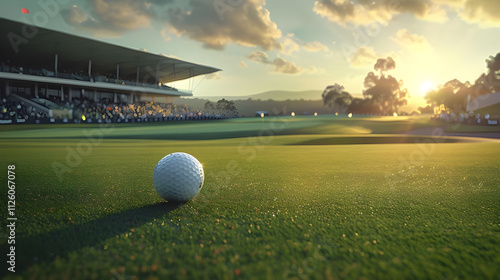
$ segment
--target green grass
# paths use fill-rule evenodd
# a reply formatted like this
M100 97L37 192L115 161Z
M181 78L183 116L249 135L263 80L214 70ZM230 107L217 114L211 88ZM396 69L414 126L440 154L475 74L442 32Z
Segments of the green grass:
M9 279L223 279L496 279L500 272L500 143L496 141L469 143L461 138L438 138L414 136L399 139L395 134L406 129L431 125L423 119L405 119L396 122L392 119L366 118L332 120L328 117L287 119L287 123L274 120L241 119L218 122L139 126L117 126L112 130L103 132L104 139L96 145L59 179L52 167L53 163L67 164L68 150L88 147L83 131L96 128L88 126L28 128L0 132L1 165L16 164L16 241L17 273L7 273L5 263L0 275ZM206 176L203 190L194 200L184 205L165 202L154 191L151 177L155 164L166 154L178 151L192 153L203 163ZM0 245L2 255L7 251L6 239L2 238ZM245 133L255 136L238 138ZM5 228L6 220L2 218L1 227ZM4 194L1 205L6 205ZM370 130L370 134L358 130Z
M410 119L406 117L376 117L370 118L366 117L352 118L329 116L314 117L310 116L303 116L299 117L279 117L230 119L218 121L193 121L162 123L128 124L99 125L95 124L37 125L0 126L0 139L44 138L77 139L82 138L82 131L88 131L102 128L104 139L150 139L173 140L204 140L256 136L262 131L272 130L274 135L326 134L382 134L397 133L422 127L442 125L438 123L429 122L428 118L418 117Z
M491 126L481 125L474 125L461 124L457 125L452 125L446 129L446 132L450 132L452 133L456 132L477 133L481 133L494 132L499 133L500 131L500 126L495 126L489 125Z

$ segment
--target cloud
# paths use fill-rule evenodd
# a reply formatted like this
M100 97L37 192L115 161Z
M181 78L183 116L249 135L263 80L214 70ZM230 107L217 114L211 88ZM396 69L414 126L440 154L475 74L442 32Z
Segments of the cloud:
M446 5L458 7L463 6L465 0L434 0L439 4L446 4Z
M278 57L271 63L276 66L275 67L274 72L288 74L297 74L301 72L302 72L302 68L298 66L293 62Z
M293 38L285 37L282 44L283 47L281 51L283 54L290 55L294 52L300 50L300 48L299 44L292 39Z
M318 52L322 51L326 52L328 51L328 47L318 41L307 42L307 43L303 42L298 38L296 37L294 33L287 33L286 37L282 38L281 40L283 48L280 52L286 55L290 55L294 53L292 52L298 51L302 49L309 52Z
M431 49L430 45L424 36L410 33L407 29L400 29L393 38L392 36L391 39L397 43L404 48L415 51L423 51Z
M245 0L231 6L222 1L190 0L187 9L175 8L170 8L168 13L167 22L169 23L171 32L179 36L187 36L192 39L203 43L203 47L211 49L222 50L230 43L235 43L244 46L253 47L258 46L265 50L282 49L282 45L277 41L282 35L276 24L270 18L270 12L264 8L265 0Z
M315 2L313 10L315 12L319 15L328 19L335 22L345 22L350 20L354 17L355 13L355 8L356 8L355 4L350 1L341 1L343 0L337 1L321 0Z
M310 66L308 69L308 73L311 74L315 74L319 71L318 68L317 68L314 66ZM321 70L323 70L322 68Z
M396 14L409 13L414 15L418 18L426 20L442 22L448 19L445 11L442 6L429 0L401 0L397 1L391 0L360 0L355 3L349 0L317 0L314 5L313 10L315 13L334 22L344 25L347 23L351 23L355 25L370 24L368 23L379 22L385 24L389 22Z
M168 32L168 28L163 28L160 33L165 42L167 42L171 40L171 37L170 37Z
M314 3L313 11L317 14L331 21L344 25L349 22L358 25L379 21L380 22L386 22L392 18L392 14L384 9L370 7L369 2L356 4L348 0L319 0Z
M61 11L64 20L70 25L99 37L121 37L125 32L152 26L152 21L158 21L166 25L159 33L166 41L170 40L171 35L184 36L203 43L204 48L223 50L226 45L232 43L253 47L257 46L267 50L281 50L284 46L279 40L282 35L276 24L270 18L270 12L266 9L264 0L227 1L219 0L191 0L174 3L174 0L144 0L140 1L128 0L83 0L90 9L84 9L76 5ZM285 42L289 48L288 52L294 52L293 42Z
M244 61L240 61L240 65L244 68L247 68L248 66Z
M475 23L482 27L500 27L500 1L496 0L466 0L463 10L459 13L462 19L468 22Z
M275 66L273 72L277 73L288 74L298 74L304 71L302 68L291 61L278 57L271 61L268 56L265 52L261 51L252 51L247 57L255 62L266 64Z
M375 52L375 50L371 47L365 46L361 46L363 47L358 48L349 59L349 63L353 66L363 67L368 66L372 66L377 60L381 56Z
M317 41L312 41L314 42L302 43L302 48L307 51L312 52L322 52L320 51L326 52L328 51L328 47L325 45Z
M62 16L67 23L78 29L86 31L96 36L103 37L117 37L123 35L126 31L138 29L151 26L151 20L156 18L151 2L128 0L86 0L90 6L90 11L88 12L76 5L61 11ZM171 0L161 2L166 3L172 2ZM160 2L155 0L154 3L160 3Z
M222 74L221 76L220 72L216 72L214 73L213 73L206 75L206 78L209 80L222 80Z
M268 56L265 52L261 51L252 51L247 57L253 61L258 62L265 63L269 63Z
M442 23L446 22L449 18L447 12L446 6L444 5L440 5L434 4L429 7L429 8L424 15L425 16L416 16L421 19L433 22Z
M348 23L356 25L363 25L375 22L386 24L396 15L406 13L412 14L417 18L424 20L438 22L444 22L448 20L448 13L453 12L457 13L461 19L469 23L475 23L484 28L493 27L500 27L500 1L496 0L359 0L355 3L349 0L317 0L314 4L313 11L317 14L332 21L344 26Z

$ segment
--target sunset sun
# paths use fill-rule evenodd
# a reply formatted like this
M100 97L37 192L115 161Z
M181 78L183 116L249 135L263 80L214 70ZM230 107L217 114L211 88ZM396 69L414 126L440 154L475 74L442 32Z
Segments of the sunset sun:
M422 95L426 95L427 93L428 92L434 88L434 86L431 82L427 81L423 81L425 82L421 83L420 88L420 92Z

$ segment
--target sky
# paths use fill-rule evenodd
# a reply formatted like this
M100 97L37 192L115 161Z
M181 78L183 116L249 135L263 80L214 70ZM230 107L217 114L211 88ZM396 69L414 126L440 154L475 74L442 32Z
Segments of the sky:
M0 17L74 34L157 54L165 54L189 61L222 69L219 73L194 78L190 83L195 97L249 95L274 90L300 91L305 90L323 90L327 85L339 84L355 96L362 96L364 77L372 70L377 59L390 56L396 61L396 68L387 73L401 80L410 93L409 104L424 105L425 91L452 79L474 82L486 69L485 59L500 52L500 1L483 0L273 0L40 0L0 0ZM177 82L171 86L188 90L189 82ZM30 13L21 13L24 7Z

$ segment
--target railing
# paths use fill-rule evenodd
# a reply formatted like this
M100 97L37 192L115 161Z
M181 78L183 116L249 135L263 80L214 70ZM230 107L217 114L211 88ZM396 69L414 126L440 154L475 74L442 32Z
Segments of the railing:
M138 83L133 81L129 81L120 79L108 78L104 76L92 76L92 77L83 75L64 73L57 73L57 75L52 71L43 68L41 69L25 69L22 67L16 67L5 65L0 66L0 72L16 73L36 76L40 76L60 78L64 79L84 81L93 82L101 82L131 86L135 86L174 91L179 91L178 89L164 85L153 84L145 83ZM182 90L185 92L192 93L192 91Z
M52 117L52 110L38 103L28 99L15 94L12 94L8 96L11 99L24 102L26 106L31 106L35 108L41 112L43 112Z

